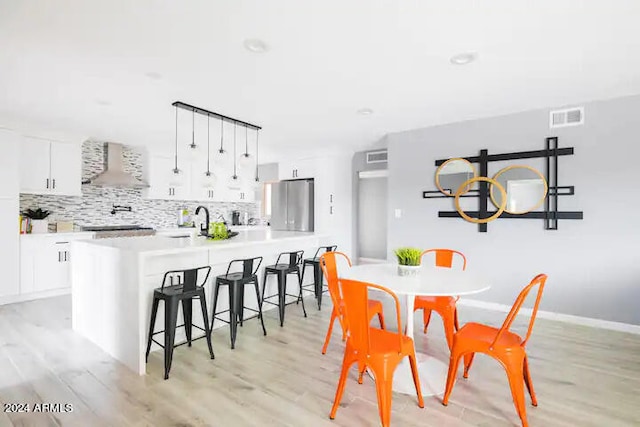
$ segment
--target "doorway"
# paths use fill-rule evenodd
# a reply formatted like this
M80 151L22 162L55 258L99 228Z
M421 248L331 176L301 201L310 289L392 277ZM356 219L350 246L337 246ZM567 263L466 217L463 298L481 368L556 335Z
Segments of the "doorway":
M373 171L363 171L358 173L358 224L357 229L358 263L377 262L385 262L387 257L387 170L377 170Z

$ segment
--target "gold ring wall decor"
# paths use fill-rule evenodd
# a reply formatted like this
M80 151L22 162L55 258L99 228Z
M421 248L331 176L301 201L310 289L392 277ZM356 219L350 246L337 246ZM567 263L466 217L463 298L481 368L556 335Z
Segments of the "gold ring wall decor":
M442 194L453 197L456 193L460 186L461 185L454 185L455 188L443 188L440 179L441 174L444 175L443 172L447 167L451 168L457 162L462 164L466 166L467 171L467 176L463 178L457 178L460 180L465 181L476 177L477 175L476 169L474 167L469 161L463 158L452 158L447 160L438 167L435 174L435 182L438 189ZM468 187L461 194L467 193L472 188ZM463 174L466 171L462 170L457 173ZM469 174L472 174L471 178L469 178Z
M464 182L458 189L455 194L455 206L457 211L462 218L472 223L481 224L487 223L496 219L504 212L507 201L507 195L503 186L496 181L494 179L482 176L478 176ZM469 188L474 182L480 182L478 181L486 182L491 185L491 191L494 186L497 187L501 194L503 202L495 213L489 217L485 218L473 218L467 215L460 206L460 196L465 192L465 188Z
M493 186L491 188L489 193L491 200L496 207L505 204L505 212L512 214L524 214L535 210L541 206L544 202L548 192L548 185L545 178L540 171L532 167L525 165L514 165L503 168L493 176L493 180L500 183L500 177L503 176L510 171L516 171L519 169L531 172L536 182L539 180L543 187L540 198L536 202L532 202L524 209L518 209L512 206L511 201L515 205L515 199L510 198L508 180L505 181L505 185L500 184L504 189L506 186L506 197L504 194L502 201L505 203L498 203L496 197ZM521 178L520 179L510 180L513 181L531 181L531 178Z

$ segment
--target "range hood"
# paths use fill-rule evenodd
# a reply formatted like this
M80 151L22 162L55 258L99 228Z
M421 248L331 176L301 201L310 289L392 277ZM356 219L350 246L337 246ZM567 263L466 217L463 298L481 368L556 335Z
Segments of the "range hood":
M105 170L101 173L87 182L89 184L114 187L137 188L144 188L149 187L149 184L124 171L123 164L122 144L109 142L105 144Z

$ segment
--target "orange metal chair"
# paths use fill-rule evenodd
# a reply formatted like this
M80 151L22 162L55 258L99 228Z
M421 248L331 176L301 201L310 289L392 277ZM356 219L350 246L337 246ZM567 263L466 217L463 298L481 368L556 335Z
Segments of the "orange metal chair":
M416 296L414 302L414 311L423 309L424 332L426 334L432 311L436 311L442 317L443 321L446 339L450 350L452 348L453 336L455 332L459 327L458 323L456 303L459 297L444 296L440 297ZM466 258L464 254L458 251L449 249L427 249L421 255L421 257L429 253L435 253L435 266L441 267L451 268L453 263L454 255L461 257L463 261L462 269L466 270Z
M348 335L344 355L343 364L332 409L329 418L334 419L344 391L345 384L349 369L354 363L358 363L360 378L365 369L369 369L375 377L379 414L383 427L389 427L391 412L393 375L397 366L405 356L409 357L414 382L418 399L418 405L423 409L424 405L420 384L413 340L402 333L399 301L395 293L384 287L363 282L341 279L338 283L344 303L345 320ZM368 292L369 287L386 292L394 299L399 332L392 332L370 327L369 320L371 316L369 311Z
M325 354L332 334L332 330L335 321L338 317L343 333L343 342L346 338L346 326L344 322L342 310L344 304L340 295L338 287L338 278L336 256L342 256L351 268L352 262L347 255L341 252L332 251L324 254L319 258L319 262L328 285L330 296L333 303L333 307L329 327L327 332L321 354ZM383 306L380 300L368 300L369 310L372 318L377 315L381 328L385 329L383 310Z
M524 388L526 384L533 406L537 406L537 401L531 379L525 346L531 334L544 287L548 276L540 273L521 291L500 329L476 323L467 323L455 334L451 356L445 393L442 404L447 405L456 377L460 358L464 356L464 370L463 377L467 378L476 352L484 353L498 360L506 370L515 407L521 420L523 427L527 427ZM538 291L526 334L524 340L518 335L509 330L529 292L538 285Z

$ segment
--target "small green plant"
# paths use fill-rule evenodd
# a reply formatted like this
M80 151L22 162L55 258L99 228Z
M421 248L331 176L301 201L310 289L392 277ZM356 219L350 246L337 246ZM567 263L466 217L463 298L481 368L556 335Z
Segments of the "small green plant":
M210 239L215 240L224 240L229 238L228 233L226 226L223 222L215 222L210 224L209 235L210 233Z
M22 215L31 219L36 220L46 219L51 213L50 211L41 209L42 208L37 208L36 210L30 209L25 210Z
M419 266L421 262L421 256L422 250L417 248L407 247L402 247L394 250L394 252L400 265L413 266Z

